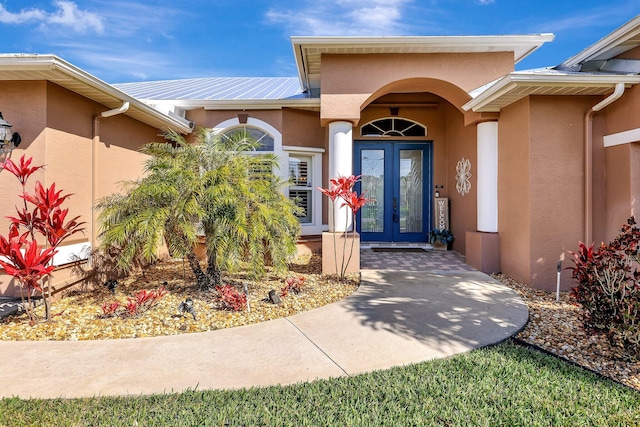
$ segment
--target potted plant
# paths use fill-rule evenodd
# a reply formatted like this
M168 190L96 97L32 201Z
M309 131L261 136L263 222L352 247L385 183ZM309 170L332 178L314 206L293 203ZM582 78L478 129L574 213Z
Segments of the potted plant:
M432 229L429 233L429 239L430 243L434 246L434 249L441 250L450 250L454 239L454 235L450 229Z

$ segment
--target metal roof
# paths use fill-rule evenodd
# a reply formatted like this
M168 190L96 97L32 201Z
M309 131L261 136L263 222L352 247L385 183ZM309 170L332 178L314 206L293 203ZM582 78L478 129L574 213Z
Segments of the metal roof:
M557 67L561 69L568 69L575 68L588 61L601 60L607 60L615 57L640 45L640 15L635 17L622 26L585 49L581 52L568 59Z
M616 59L617 56L640 45L640 16L637 16L599 41L555 67L544 68L514 72L471 92L473 99L464 105L463 109L478 112L499 112L502 108L527 96L534 95L595 95L602 96L611 94L618 83L623 83L628 87L640 83L640 61L632 59Z
M193 101L198 100L204 101L221 100L280 100L305 97L297 77L214 77L212 78L199 78L115 84L113 86L138 99L162 101L187 100Z
M121 107L125 102L129 102L130 107L124 114L142 122L160 129L171 128L178 131L187 133L191 132L193 124L185 119L178 117L171 117L130 96L116 88L54 55L18 54L0 54L0 80L47 80L99 103L113 109Z

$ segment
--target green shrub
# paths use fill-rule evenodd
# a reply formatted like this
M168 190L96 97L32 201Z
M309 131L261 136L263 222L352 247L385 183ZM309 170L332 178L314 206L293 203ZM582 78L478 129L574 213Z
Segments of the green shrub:
M571 295L583 307L583 322L586 328L593 331L605 333L614 347L621 350L620 356L640 361L640 272L638 268L640 264L640 230L635 225L635 220L632 216L621 230L621 234L608 244L603 243L595 250L593 244L588 246L580 242L579 252L571 253L574 257L573 278L577 284L571 291Z

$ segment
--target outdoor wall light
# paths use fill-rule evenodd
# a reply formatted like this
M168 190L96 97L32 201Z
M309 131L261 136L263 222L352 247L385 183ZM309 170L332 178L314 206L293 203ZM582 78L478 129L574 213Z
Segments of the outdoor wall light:
M16 132L12 132L12 125L5 120L4 119L0 111L0 155L7 155L11 153L21 142L21 136Z

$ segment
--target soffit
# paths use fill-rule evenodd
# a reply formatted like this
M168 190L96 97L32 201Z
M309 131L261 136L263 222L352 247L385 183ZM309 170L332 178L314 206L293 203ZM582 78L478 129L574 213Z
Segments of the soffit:
M640 83L640 76L634 75L592 75L581 73L562 74L548 69L549 74L520 72L512 73L498 80L479 94L473 99L463 106L464 110L478 112L498 112L503 108L523 98L536 95L548 96L607 95L613 91L617 83L624 83L628 86Z
M353 54L421 54L444 53L472 53L513 52L515 64L546 42L553 40L553 34L536 34L529 35L495 36L427 36L405 37L295 37L291 38L301 83L304 89L318 89L320 85L321 63L321 56L328 54L340 55Z
M192 124L186 120L179 117L171 117L151 107L59 58L53 55L0 55L0 81L31 81L44 80L49 81L112 109L121 107L124 102L130 102L130 107L124 114L158 129L170 128L181 132L188 133L192 131Z

